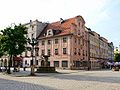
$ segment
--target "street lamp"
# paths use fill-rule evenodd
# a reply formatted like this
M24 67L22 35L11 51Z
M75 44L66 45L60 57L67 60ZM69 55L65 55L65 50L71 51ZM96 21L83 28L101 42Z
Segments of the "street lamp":
M28 43L32 46L31 49L31 54L32 58L31 63L31 74L29 75L34 76L35 75L34 70L35 66L34 55L34 50L35 50L34 46L38 43L37 39L36 39L32 37L30 40L28 37Z

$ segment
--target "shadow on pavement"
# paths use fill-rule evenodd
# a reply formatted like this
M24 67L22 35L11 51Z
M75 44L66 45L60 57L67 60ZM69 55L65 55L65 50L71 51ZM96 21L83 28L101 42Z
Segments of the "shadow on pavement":
M113 83L119 83L120 85L120 77L102 77L98 76L100 77L96 76L82 75L58 75L60 76L54 75L56 76L52 76L55 78L60 79L72 80L81 81L95 81L100 82Z
M11 80L3 79L0 78L0 90L56 90L56 89L51 87L40 85L33 84L22 82L15 81Z

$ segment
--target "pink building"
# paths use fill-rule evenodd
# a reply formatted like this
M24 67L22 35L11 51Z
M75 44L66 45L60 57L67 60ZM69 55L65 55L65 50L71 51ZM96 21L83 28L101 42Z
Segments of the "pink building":
M76 17L64 20L61 17L60 21L51 23L46 26L46 27L41 33L38 38L39 40L39 53L42 57L43 53L45 55L50 55L49 59L50 65L51 66L53 66L64 69L83 69L88 68L88 34L86 30L85 29L85 22L82 16L76 16ZM42 65L42 60L40 64Z

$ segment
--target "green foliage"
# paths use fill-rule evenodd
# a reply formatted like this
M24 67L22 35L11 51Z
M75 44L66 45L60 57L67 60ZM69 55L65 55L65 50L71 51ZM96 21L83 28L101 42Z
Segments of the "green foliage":
M0 37L0 57L4 55L3 47L1 42L2 36L1 34Z
M2 39L1 37L0 43L2 48L2 52L3 51L10 55L18 55L22 53L25 49L25 46L27 42L27 37L26 39L25 34L27 34L27 30L26 32L27 28L23 25L19 24L18 27L16 24L13 28L9 27L3 30L1 30L2 34ZM17 46L19 47L16 47Z
M120 62L120 53L115 53L114 56L114 61L116 62Z

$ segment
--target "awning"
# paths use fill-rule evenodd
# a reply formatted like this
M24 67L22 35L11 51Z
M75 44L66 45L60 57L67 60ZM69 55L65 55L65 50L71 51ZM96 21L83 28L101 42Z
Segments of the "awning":
M18 61L22 61L24 59L21 57L14 57L13 60Z

